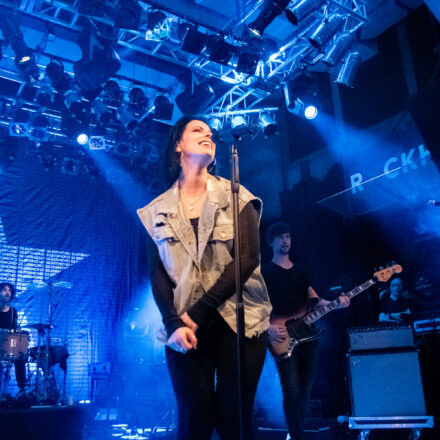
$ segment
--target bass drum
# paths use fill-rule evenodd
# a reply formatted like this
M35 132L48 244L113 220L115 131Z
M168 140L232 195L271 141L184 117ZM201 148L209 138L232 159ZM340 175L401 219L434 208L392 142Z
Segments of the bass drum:
M6 330L0 330L0 361L7 361L26 360L27 358L29 339L29 332L24 331Z

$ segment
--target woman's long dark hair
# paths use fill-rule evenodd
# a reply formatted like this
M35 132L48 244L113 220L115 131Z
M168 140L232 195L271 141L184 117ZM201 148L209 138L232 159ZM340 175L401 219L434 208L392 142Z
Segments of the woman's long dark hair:
M181 139L184 131L188 123L194 120L199 120L209 125L208 121L203 116L187 115L180 118L174 125L169 132L163 157L163 174L167 187L171 186L176 181L179 176L181 171L180 156L176 149L178 143ZM208 167L208 172L211 174L215 174L216 170L215 163L215 158Z

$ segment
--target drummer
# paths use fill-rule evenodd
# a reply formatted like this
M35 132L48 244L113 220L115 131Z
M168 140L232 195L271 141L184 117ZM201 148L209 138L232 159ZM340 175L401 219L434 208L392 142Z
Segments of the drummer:
M10 301L15 297L16 291L15 287L10 283L0 283L0 329L15 330L18 328L17 321L18 323L18 311L10 305ZM17 384L21 392L23 392L26 383L25 364L25 360L18 360L14 362Z

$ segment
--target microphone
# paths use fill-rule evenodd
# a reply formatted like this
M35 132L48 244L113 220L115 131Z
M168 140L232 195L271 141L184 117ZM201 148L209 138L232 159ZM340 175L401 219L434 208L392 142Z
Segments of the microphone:
M429 200L427 204L429 205L427 206L436 207L440 207L440 201L436 200Z

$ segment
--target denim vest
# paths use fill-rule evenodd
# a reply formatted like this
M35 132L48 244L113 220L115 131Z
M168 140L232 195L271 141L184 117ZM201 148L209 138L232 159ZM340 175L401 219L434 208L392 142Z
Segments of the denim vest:
M184 212L181 201L179 188L177 182L167 191L137 212L142 222L155 243L164 267L174 284L174 305L178 314L182 314L211 288L223 272L225 268L233 259L231 252L233 244L233 219L230 181L209 175L207 183L207 197L200 216L198 230L198 244L192 227ZM266 287L258 265L243 287L243 299L245 314L245 335L249 338L263 333L269 326L271 307ZM235 294L218 307L218 311L231 328L236 332L235 304L236 306ZM258 206L260 217L262 202L241 185L239 193L239 212L252 200Z

